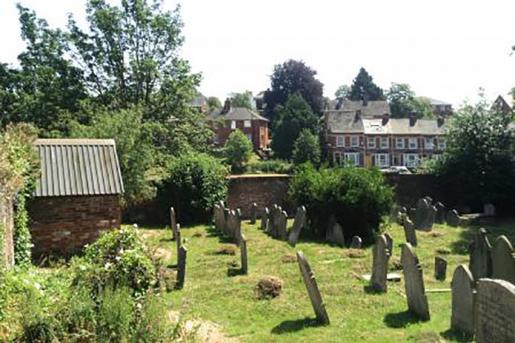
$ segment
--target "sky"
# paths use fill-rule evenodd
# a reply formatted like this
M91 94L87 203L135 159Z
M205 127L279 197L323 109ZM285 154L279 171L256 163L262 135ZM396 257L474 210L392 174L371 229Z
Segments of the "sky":
M381 88L388 88L392 82L409 84L417 94L449 102L457 106L466 100L476 101L479 88L484 88L486 96L492 100L500 94L507 98L511 88L515 86L515 54L511 55L511 46L515 44L515 0L388 0L333 1L329 0L164 0L164 7L171 10L180 2L184 28L185 43L182 48L182 56L190 61L193 71L202 73L201 92L207 96L217 96L223 100L229 93L250 90L255 94L270 87L270 76L275 65L290 59L302 60L317 72L317 77L324 85L324 95L332 98L339 85L351 84L360 67L365 67ZM0 0L0 62L16 64L16 57L25 47L21 40L15 0ZM84 15L84 0L18 0L21 4L33 9L53 27L64 27L68 13L73 13L80 22Z

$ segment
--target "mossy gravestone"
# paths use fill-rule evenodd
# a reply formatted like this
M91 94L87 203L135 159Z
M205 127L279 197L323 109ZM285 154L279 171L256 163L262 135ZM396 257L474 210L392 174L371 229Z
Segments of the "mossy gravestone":
M416 233L413 222L408 218L407 217L403 224L406 241L412 245L413 246L417 246L417 238Z
M186 267L187 249L184 245L181 245L178 252L177 274L177 283L176 288L181 289L184 287L186 271Z
M175 240L176 238L177 223L176 219L176 215L174 207L171 207L170 210L170 222L172 233L172 240Z
M250 224L254 224L256 223L257 213L258 207L256 203L255 202L251 204L250 211Z
M416 315L422 320L428 320L430 319L428 302L426 297L422 270L418 259L412 247L409 243L402 244L401 262L403 269L404 278L407 301L409 311Z
M266 207L265 206L263 213L262 211L261 220L261 230L265 231L263 232L268 232L269 228L269 209Z
M502 235L497 238L492 249L492 278L505 280L515 285L515 260L513 248L510 242L506 236Z
M456 268L451 282L452 296L452 303L451 326L452 329L459 331L471 336L474 332L474 280L470 271L466 265L461 265Z
M289 234L288 241L290 245L295 246L300 236L301 231L306 225L306 209L303 205L297 208L297 210L292 229Z
M240 245L241 267L241 270L242 274L248 274L248 260L247 247L247 243L246 239L244 235L241 236Z
M482 227L478 232L474 234L473 239L469 247L470 258L469 261L469 268L473 276L476 281L481 278L485 278L490 277L492 272L491 270L492 266L491 255L491 245L486 235L486 230Z
M379 235L376 240L373 250L373 259L372 272L370 280L370 284L373 289L378 292L387 292L387 279L388 263L390 256L388 248L387 240L384 235Z

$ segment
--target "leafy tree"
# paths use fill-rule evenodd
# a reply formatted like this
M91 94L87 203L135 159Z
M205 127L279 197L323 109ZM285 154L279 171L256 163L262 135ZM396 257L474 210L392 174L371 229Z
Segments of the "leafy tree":
M490 104L484 98L475 104L465 104L453 117L447 136L447 144L444 158L436 162L435 171L442 186L449 190L449 194L456 205L469 206L481 209L483 204L492 203L500 210L513 210L512 206L515 195L515 167L510 155L511 134L507 127L509 119L502 114L491 108Z
M348 98L350 94L350 87L347 85L341 85L337 90L335 93L335 97L338 98Z
M242 93L236 93L236 92L231 94L232 104L233 107L242 107L250 109L253 109L255 106L252 104L253 100L252 92L250 91L246 91Z
M293 94L288 99L284 105L277 108L278 117L274 125L274 131L272 139L272 148L277 158L288 159L292 158L293 145L302 130L306 129L314 134L318 131L318 117L311 109L308 103L304 100L300 94Z
M264 94L264 103L266 104L265 115L273 122L278 116L278 112L277 106L282 105L284 106L290 96L296 93L300 94L315 113L321 114L323 107L323 84L315 78L317 72L309 67L302 61L289 60L274 67L274 71L271 77L271 88L267 89Z
M316 166L320 164L321 153L319 140L318 137L308 130L304 128L301 132L298 137L295 141L293 148L293 162L297 165L307 162L311 162L312 164Z
M240 130L234 130L229 136L226 142L224 147L225 157L227 161L231 166L233 172L242 172L244 168L245 163L250 159L253 150L252 143L244 133Z
M208 107L208 112L210 113L223 107L220 100L216 97L212 96L213 97L208 97L207 101Z
M384 94L382 89L373 82L373 79L365 69L361 68L358 74L354 80L351 86L349 95L349 99L355 101L366 100L370 101L379 100L385 100Z
M416 97L414 91L413 92L408 84L402 84L392 83L391 88L386 92L386 97L390 105L392 118L406 118L413 114L418 118L427 117L432 117L432 110L430 104L424 100Z

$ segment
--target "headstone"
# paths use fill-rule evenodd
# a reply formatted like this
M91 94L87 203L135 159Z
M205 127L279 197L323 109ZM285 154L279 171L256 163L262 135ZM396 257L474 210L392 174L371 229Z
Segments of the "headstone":
M404 223L404 230L405 234L406 242L410 243L413 246L417 246L417 240L416 231L415 231L413 222L408 218L407 218Z
M426 230L426 223L428 222L428 218L430 215L430 205L426 198L422 198L418 200L417 205L415 218L414 222L416 230L417 229L422 230Z
M289 234L288 241L290 245L295 246L300 236L301 231L306 225L306 208L303 206L299 206L297 210L294 220L293 226Z
M281 224L282 217L283 213L282 209L280 206L276 206L274 205L272 217L273 218L272 225L272 230L271 234L273 238L278 238L279 236L279 227Z
M444 281L446 279L447 261L441 257L437 256L435 258L435 279L440 281Z
M351 241L350 248L355 249L361 249L362 245L362 239L358 236L353 236Z
M485 279L478 280L475 309L475 325L476 341L479 343L511 343L515 342L515 285L503 280Z
M329 218L327 225L326 232L326 241L329 242L333 243L334 241L333 232L334 234L334 227L336 224L336 219L334 215L331 215Z
M411 222L415 221L416 213L417 213L417 209L415 208L411 208L408 210L408 214L409 218L413 221Z
M515 285L515 258L513 248L510 242L505 235L501 235L495 240L492 250L492 278L497 279L501 279L510 282Z
M256 222L257 215L257 211L258 207L256 203L255 202L251 204L250 211L250 224L255 224Z
M229 210L228 213L226 220L226 226L225 233L228 237L232 238L234 237L235 219L235 211L233 210Z
M265 207L261 217L261 230L264 230L262 231L267 232L269 229L269 209L266 207Z
M491 250L492 248L486 234L486 230L484 228L480 228L478 232L474 234L473 239L470 244L469 249L470 256L469 263L469 268L473 276L476 281L482 278L487 278L491 276L492 272Z
M174 207L170 207L170 219L172 234L172 240L175 240L176 238L176 232L177 226L176 215Z
M231 211L227 208L224 207L223 210L224 215L223 218L224 218L223 223L223 234L227 236L230 236L230 229L229 227L230 223L229 223L231 215Z
M441 202L437 202L435 205L436 211L435 222L439 224L443 224L445 223L445 219L446 211L445 207Z
M384 233L384 237L386 238L387 246L387 248L389 252L389 256L393 256L393 239L389 233Z
M402 246L401 261L404 277L406 294L409 311L418 316L422 320L430 320L428 303L424 288L423 273L418 258L414 252L412 246L408 243L404 243Z
M483 213L487 216L495 216L496 212L495 207L493 204L489 203L488 204L484 204L483 209L484 207Z
M178 222L176 225L176 244L177 260L178 262L179 256L179 251L181 244L182 246L181 232L180 225Z
M182 244L179 248L178 253L177 274L177 283L176 287L180 289L183 288L185 282L186 268L187 248L183 245Z
M426 200L429 205L432 205L433 201L431 197L429 196L425 196L424 199L426 199Z
M387 292L387 279L388 263L390 256L388 248L387 241L384 235L379 235L376 240L373 250L373 259L372 272L370 282L373 289L379 292Z
M328 242L333 243L341 247L345 247L345 241L344 237L343 230L340 224L336 223L332 226L331 234L327 237Z
M248 274L248 262L247 247L247 243L246 239L244 235L241 236L240 245L241 267L241 270L242 274Z
M242 234L241 229L241 220L242 214L241 216L241 211L238 207L234 213L234 222L233 237L235 244L239 245L240 243Z
M398 225L403 225L403 224L407 217L408 216L406 207L401 207L397 210L395 218Z
M452 303L451 326L452 329L459 331L471 336L473 335L474 331L474 280L471 273L466 265L461 265L456 268L451 282L452 296Z
M287 240L287 215L286 211L281 211L283 212L280 212L277 218L278 218L277 227L277 238L281 240Z
M316 281L315 276L308 262L301 251L296 252L297 259L302 276L311 301L318 322L322 324L329 324L329 318L327 313Z
M220 216L219 218L220 212L220 208L219 204L215 204L213 208L213 221L216 231L219 231L220 229Z
M456 209L455 209L448 211L446 218L447 225L454 227L455 227L459 226L461 221L460 218L459 214Z

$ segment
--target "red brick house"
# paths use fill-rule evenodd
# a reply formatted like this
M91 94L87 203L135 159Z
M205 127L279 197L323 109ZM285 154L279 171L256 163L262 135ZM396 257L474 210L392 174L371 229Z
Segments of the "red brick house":
M255 151L266 149L269 144L269 139L268 124L269 120L252 110L244 107L232 107L229 98L221 110L215 111L208 115L207 120L211 127L215 132L215 145L219 146L223 146L231 133L237 129L241 130L249 139L252 143Z
M41 174L37 183L33 199L29 202L28 211L30 219L30 229L34 246L33 253L35 257L51 254L69 256L81 250L85 245L93 242L101 232L119 227L121 223L120 195L124 190L114 139L38 139L35 144L40 157Z

